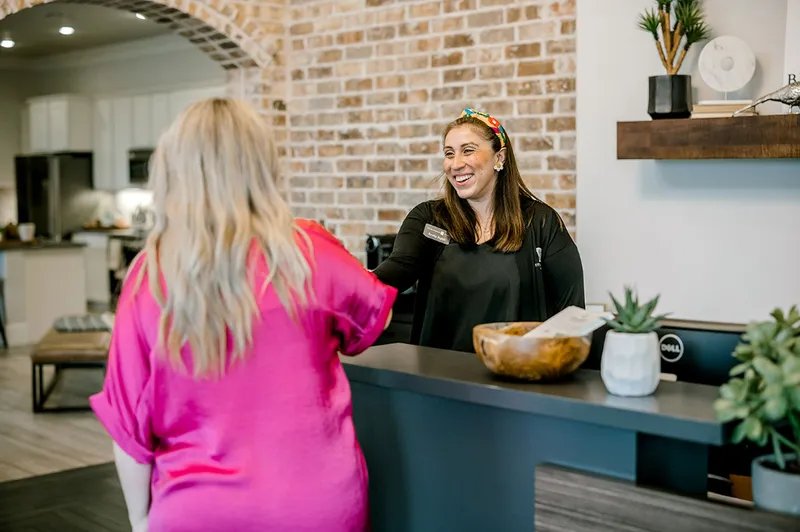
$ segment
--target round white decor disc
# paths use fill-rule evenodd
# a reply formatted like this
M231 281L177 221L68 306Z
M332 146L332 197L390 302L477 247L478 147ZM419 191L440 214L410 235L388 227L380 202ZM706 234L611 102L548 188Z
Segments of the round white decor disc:
M698 61L698 67L702 78L707 85L717 91L725 93L739 90L751 80L755 71L756 61L753 52L743 40L734 36L720 36L707 43L701 51Z

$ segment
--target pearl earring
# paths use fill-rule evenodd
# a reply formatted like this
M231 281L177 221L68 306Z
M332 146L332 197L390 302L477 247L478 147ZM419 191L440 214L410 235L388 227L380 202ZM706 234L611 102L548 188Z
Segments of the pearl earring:
M498 162L494 167L495 171L499 171L503 170L504 167L502 162Z

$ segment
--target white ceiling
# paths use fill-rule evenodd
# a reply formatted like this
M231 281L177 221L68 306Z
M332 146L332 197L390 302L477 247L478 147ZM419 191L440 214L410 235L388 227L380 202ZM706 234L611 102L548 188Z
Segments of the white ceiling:
M134 13L100 6L56 2L27 8L0 20L0 40L10 36L17 44L11 49L0 48L0 59L37 58L127 41L171 33L170 30L153 22L138 19ZM69 36L59 35L58 28L65 24L75 28L75 33Z

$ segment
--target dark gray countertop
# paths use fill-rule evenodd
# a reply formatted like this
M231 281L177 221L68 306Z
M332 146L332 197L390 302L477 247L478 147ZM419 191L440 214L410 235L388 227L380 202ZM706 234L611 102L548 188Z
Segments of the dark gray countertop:
M405 344L391 344L372 347L357 357L340 356L350 381L491 406L624 429L711 445L720 445L728 441L726 427L716 419L712 406L719 393L716 387L679 382L662 381L654 395L641 398L624 398L611 395L606 390L598 371L580 370L565 380L555 383L530 383L505 380L492 374L474 354L428 348Z
M2 240L0 243L0 252L31 252L44 250L65 249L79 249L85 247L86 244L67 241L56 242L52 241L36 241L29 243L16 240Z

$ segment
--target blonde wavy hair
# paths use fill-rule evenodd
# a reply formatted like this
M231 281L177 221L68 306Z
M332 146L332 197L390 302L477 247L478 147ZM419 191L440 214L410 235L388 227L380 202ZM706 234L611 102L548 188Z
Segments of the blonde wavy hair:
M194 375L224 374L228 358L228 341L233 340L232 360L241 359L252 342L254 320L259 317L258 299L271 284L286 310L294 319L297 304L306 304L312 269L295 237L300 234L302 244L311 247L307 237L298 227L278 187L280 172L277 152L266 118L245 102L224 98L213 98L196 102L187 108L161 137L150 162L150 187L153 192L154 225L142 252L145 260L138 283L148 274L150 290L161 309L158 343L176 365L185 368L181 352L188 343L193 360ZM254 258L250 252L254 242L270 269L268 277L260 281L260 294L255 293ZM163 294L159 274L163 276L167 290Z

